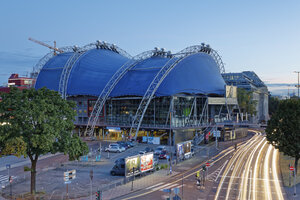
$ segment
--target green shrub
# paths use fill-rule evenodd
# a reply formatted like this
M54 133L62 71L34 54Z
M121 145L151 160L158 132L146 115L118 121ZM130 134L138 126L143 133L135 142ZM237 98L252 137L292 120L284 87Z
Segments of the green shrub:
M27 166L24 166L24 171L26 172L27 171L31 171L31 168Z

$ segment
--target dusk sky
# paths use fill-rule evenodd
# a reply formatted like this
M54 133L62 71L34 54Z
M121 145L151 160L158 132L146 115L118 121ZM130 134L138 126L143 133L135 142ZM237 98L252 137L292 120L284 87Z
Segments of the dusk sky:
M143 1L139 0L133 1L126 0L114 1L91 1L69 0L63 1L53 0L49 1L31 0L24 1L2 0L0 4L0 22L1 26L0 49L0 84L6 83L10 73L18 73L23 76L30 72L39 59L49 52L49 49L29 41L28 36L52 45L55 39L58 47L76 45L80 46L100 40L116 44L133 56L144 51L158 47L162 47L175 53L189 46L203 43L207 43L221 55L224 63L226 72L254 71L266 83L287 83L293 85L297 82L297 75L292 71L300 71L300 61L299 57L300 49L300 0L237 1L230 0L224 1L211 0L207 1L169 1L155 0ZM296 89L291 86L291 90Z

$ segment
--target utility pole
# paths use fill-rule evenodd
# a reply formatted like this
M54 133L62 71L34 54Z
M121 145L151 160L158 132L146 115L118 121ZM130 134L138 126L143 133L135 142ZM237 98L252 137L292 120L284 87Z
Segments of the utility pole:
M298 99L299 97L299 75L300 71L295 71L293 72L298 74L298 83L296 87L297 87L298 91Z
M132 182L131 191L133 191L133 184L135 176L135 168L133 166L133 173Z
M171 108L170 115L170 124L169 139L169 148L170 146L169 152L169 156L170 154L169 159L169 173L171 176L172 165L171 167L172 163L172 146L171 148L172 143L171 139L171 135L172 129L171 131L171 126L172 120L171 122L172 118L172 116L171 112L172 114L172 110Z
M91 185L90 189L91 195L90 199L92 200L93 198L93 194L92 196L93 192L92 194L92 188L93 174L93 170L94 169L90 170L90 187Z
M170 124L169 139L169 148L170 146L169 153L169 173L171 176L172 172L172 116L173 112L174 100L172 96L172 99L170 101L170 117L169 115L170 120Z
M297 196L296 191L296 169L294 169L293 173L294 171L294 197Z

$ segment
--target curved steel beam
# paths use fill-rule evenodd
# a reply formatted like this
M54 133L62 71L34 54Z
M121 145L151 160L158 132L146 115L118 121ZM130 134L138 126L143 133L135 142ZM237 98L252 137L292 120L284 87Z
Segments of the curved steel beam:
M33 67L33 72L39 72L41 69L48 61L49 60L56 55L53 54L53 52L50 52L47 54L39 60L37 64ZM64 51L64 53L73 52L73 47L69 46L64 47L60 48L60 49Z
M198 52L202 52L212 56L212 57L215 61L217 64L219 68L220 73L225 73L225 67L220 55L218 54L216 50L212 49L208 44L207 46L201 45L196 45L188 47L177 53L175 54L178 55L183 54L187 55Z
M145 113L155 93L159 87L160 85L167 76L177 65L179 63L184 59L189 56L194 54L196 53L182 54L180 53L170 59L161 69L156 75L155 77L149 86L143 97L143 98L136 112L136 114L133 120L130 131L130 136L132 133L133 129L136 129L135 136L135 141L139 130ZM200 52L195 52L198 53Z
M131 59L132 57L131 55L124 50L117 46L117 45L105 42L97 41L92 43L91 43L84 46L80 48L80 51L86 51L88 50L97 48L98 49L105 49L113 51L117 53L119 53L119 54Z
M59 92L64 100L65 99L67 98L67 87L69 79L69 77L74 65L77 61L85 52L81 52L75 51L71 57L68 60L64 66L63 70L60 77L59 88Z
M104 106L107 99L112 91L125 74L135 66L142 61L153 56L153 54L157 51L153 50L150 50L137 55L131 59L118 69L105 86L99 96L95 104L92 112L89 118L85 133L89 135L92 135L94 131L95 126L98 120L100 114Z
M34 66L33 71L31 74L31 78L37 79L39 73L43 66L54 56L53 52L50 52L40 59L36 65ZM107 43L103 43L106 45L104 45L106 49L111 50L124 56L130 58L132 58L132 56L126 52L126 51L117 46L113 44ZM99 47L104 44L99 41L85 45L77 50L79 52L85 52L91 49L94 49ZM66 86L65 86L68 80L69 74L65 74L67 75L61 75L60 81L59 92L64 96L66 96L64 91L63 93L63 90L67 91L66 90ZM72 55L68 60L64 67L64 71L69 71L73 66L71 65L73 60L78 56L76 55ZM59 48L65 53L74 52L74 46L68 46L66 47Z
M131 56L125 51L115 45L107 43L101 43L100 41L96 41L98 42L88 44L80 48L74 47L73 46L74 53L68 60L64 66L63 70L61 74L59 85L59 93L61 94L62 98L66 99L67 97L67 88L70 75L74 65L79 59L81 57L88 51L94 49L107 49L113 51L122 55L126 57L131 58Z
M53 52L51 52L47 54L39 60L37 64L33 67L33 70L31 74L31 78L36 79L37 79L40 71L45 64L53 57L54 57L54 56ZM63 53L67 52L71 52L73 51L72 47L68 46L66 47L59 48L65 52Z

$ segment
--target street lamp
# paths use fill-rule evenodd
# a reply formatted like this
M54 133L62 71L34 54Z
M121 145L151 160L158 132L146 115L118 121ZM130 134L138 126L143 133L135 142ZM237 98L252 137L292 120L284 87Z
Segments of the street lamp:
M299 75L300 71L295 71L293 72L298 74L298 83L296 87L298 88L298 99L299 97Z

